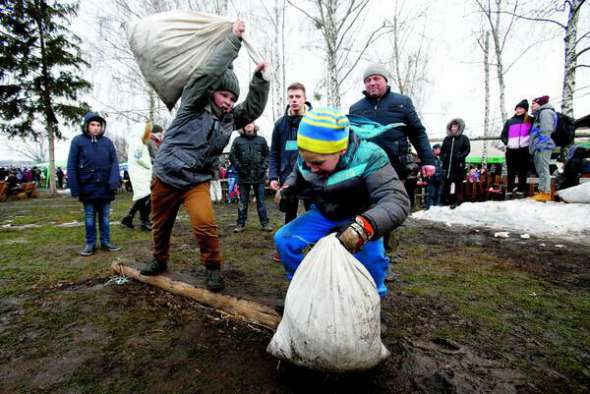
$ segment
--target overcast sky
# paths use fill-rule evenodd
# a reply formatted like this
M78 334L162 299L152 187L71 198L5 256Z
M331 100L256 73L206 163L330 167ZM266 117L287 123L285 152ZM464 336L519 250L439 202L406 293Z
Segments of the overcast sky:
M482 53L476 43L476 33L480 28L481 20L470 1L454 1L428 0L428 14L414 28L429 37L428 65L422 116L428 135L434 138L444 136L445 125L451 118L462 117L466 122L468 136L483 135L483 115L484 99L483 78ZM559 108L563 73L563 41L559 30L547 24L535 24L518 20L504 59L505 64L511 64L531 43L546 39L520 57L506 77L506 108L510 116L515 104L524 98L530 99L546 94L552 97L551 101ZM318 88L324 69L320 51L311 47L321 44L321 37L311 27L299 11L289 8L287 18L287 84L296 81L305 83L309 98ZM102 12L108 1L82 0L80 14L73 24L73 28L85 41L84 48L88 48L88 40L97 40L96 15ZM109 99L117 86L111 81L108 67L99 72L95 69L88 70L86 75L94 84L94 90L85 98L97 111L109 111ZM578 73L574 105L576 118L590 113L590 68L580 68ZM246 9L256 9L259 0L231 1L230 13L233 18L237 14L235 6L241 7L240 16L247 21L247 31L256 47L265 45L255 30L265 28L264 24L254 22ZM346 112L351 104L360 99L363 88L361 73L368 63L362 61L342 88L342 109ZM391 14L391 1L375 1L362 25L367 27L366 33L384 16ZM243 48L236 68L244 98L252 66ZM501 127L497 96L497 85L494 68L492 68L492 127L497 129ZM270 140L273 121L270 104L259 122L261 134ZM58 160L66 160L70 138L80 130L70 130L68 140L58 143L56 154ZM369 50L369 57L386 58L390 50L384 41ZM0 155L3 159L20 159L10 148L10 141L1 138ZM586 13L579 18L579 31L588 31L590 27L590 12L586 6ZM125 134L126 124L121 122L110 122L109 133ZM146 108L145 103L129 103L130 108L119 108L123 110ZM407 2L414 9L419 8L423 1ZM583 58L590 64L590 52ZM312 101L315 106L326 104Z

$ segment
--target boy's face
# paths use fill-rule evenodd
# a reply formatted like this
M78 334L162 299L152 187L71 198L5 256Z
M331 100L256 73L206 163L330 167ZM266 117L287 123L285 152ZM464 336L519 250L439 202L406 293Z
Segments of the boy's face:
M88 134L92 136L98 136L100 133L102 129L102 124L98 121L90 121L87 126Z
M223 90L213 92L213 100L214 104L221 108L224 113L230 113L232 110L235 103L236 99L235 95L231 92Z
M300 149L299 152L306 165L309 167L312 172L324 177L325 177L332 173L335 169L338 163L340 158L345 152L345 150L332 154L321 154L315 153Z
M245 134L250 136L254 135L256 131L256 127L254 123L248 123L244 128L244 130Z
M302 109L305 104L306 97L304 91L300 89L292 89L287 91L287 96L289 105L292 111L298 112Z
M441 148L439 147L433 149L433 154L436 156L440 156L441 150Z

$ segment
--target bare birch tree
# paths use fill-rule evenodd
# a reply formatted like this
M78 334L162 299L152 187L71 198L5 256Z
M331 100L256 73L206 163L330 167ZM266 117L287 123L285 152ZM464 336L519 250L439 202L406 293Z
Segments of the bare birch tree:
M265 57L270 59L273 70L271 85L271 100L273 119L277 119L282 116L285 106L286 73L285 56L285 28L286 0L273 0L272 9L267 6L268 1L260 0L260 4L263 8L265 12L262 21L271 25L272 29L261 29L265 34L265 41L271 43L263 48L266 49Z
M520 19L536 22L545 23L558 28L563 33L564 49L564 67L562 89L562 93L561 112L570 116L574 114L573 98L576 82L576 71L581 68L590 68L590 57L583 63L580 56L590 54L590 24L586 23L583 27L585 29L579 33L578 26L580 16L584 9L588 10L588 2L585 0L567 0L562 2L560 6L556 6L554 1L548 2L545 7L540 7L535 2L535 9L530 10L523 14L515 12L503 12Z
M386 22L391 34L387 35L391 49L391 53L387 62L392 71L392 76L399 92L411 97L418 113L421 113L424 102L423 97L424 87L428 82L427 78L428 58L428 39L425 34L428 3L417 10L413 3L408 7L395 0L393 7L393 17ZM421 31L416 30L417 26L421 27Z
M490 32L486 30L484 33L483 31L477 41L477 42L483 53L484 79L484 127L483 133L484 137L488 136L490 132L489 128L490 112L490 64L489 55L490 49L489 40ZM487 140L484 139L482 153L482 163L485 165L487 161Z
M507 22L502 19L501 14L505 11L504 8L509 5L503 0L474 0L474 1L477 7L484 17L488 25L494 46L495 63L499 92L499 104L502 123L507 120L507 114L505 102L506 91L505 76L506 72L504 62L504 56L506 48L514 23L517 18L512 15ZM512 12L516 12L519 6L518 0L516 0L511 7Z
M36 163L43 162L47 162L49 159L49 154L47 142L46 138L39 138L35 139L22 137L18 142L15 141L10 143L10 149L16 152L30 160Z
M363 23L366 10L371 1L367 0L310 0L306 2L287 0L290 5L298 10L310 20L323 37L325 60L327 69L326 76L327 100L329 105L339 108L341 104L341 86L355 68L372 43L374 43L387 28L384 23L372 30L366 38L361 38L361 29L367 30L367 26ZM312 6L304 8L302 2Z

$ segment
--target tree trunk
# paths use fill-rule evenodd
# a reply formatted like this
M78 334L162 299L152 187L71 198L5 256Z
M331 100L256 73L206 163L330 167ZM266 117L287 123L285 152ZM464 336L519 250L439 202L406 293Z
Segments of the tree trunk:
M486 30L482 49L484 53L484 128L483 133L484 137L489 136L489 125L490 103L490 84L489 41L490 32ZM482 158L482 162L484 166L487 162L487 140L483 140Z
M40 1L38 8L42 10L39 14L35 15L35 19L39 34L39 38L41 54L42 68L42 85L39 94L43 104L43 110L45 117L45 123L48 135L49 164L48 179L48 188L49 194L53 196L57 195L55 163L55 141L57 121L52 108L50 80L46 56L45 37L43 21L46 5L44 1Z
M576 65L577 61L576 56L576 42L577 36L578 12L574 12L579 9L582 0L573 0L569 6L569 10L567 24L564 39L565 46L564 51L565 56L564 61L564 71L562 91L562 97L561 112L569 116L573 116L573 94L575 89L576 77Z
M496 0L497 10L496 16L495 27L492 31L494 42L497 66L496 64L499 92L499 104L501 117L503 124L507 119L507 113L505 107L505 94L506 88L504 78L504 70L502 54L503 49L500 40L500 11L502 8L502 0ZM509 30L505 33L508 34Z

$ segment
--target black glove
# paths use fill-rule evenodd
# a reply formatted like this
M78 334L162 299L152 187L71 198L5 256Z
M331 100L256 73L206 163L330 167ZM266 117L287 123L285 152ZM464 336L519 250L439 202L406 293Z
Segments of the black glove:
M294 205L298 203L298 199L295 191L288 187L282 189L279 191L280 195L279 205L278 207L281 212L286 212L294 206Z

